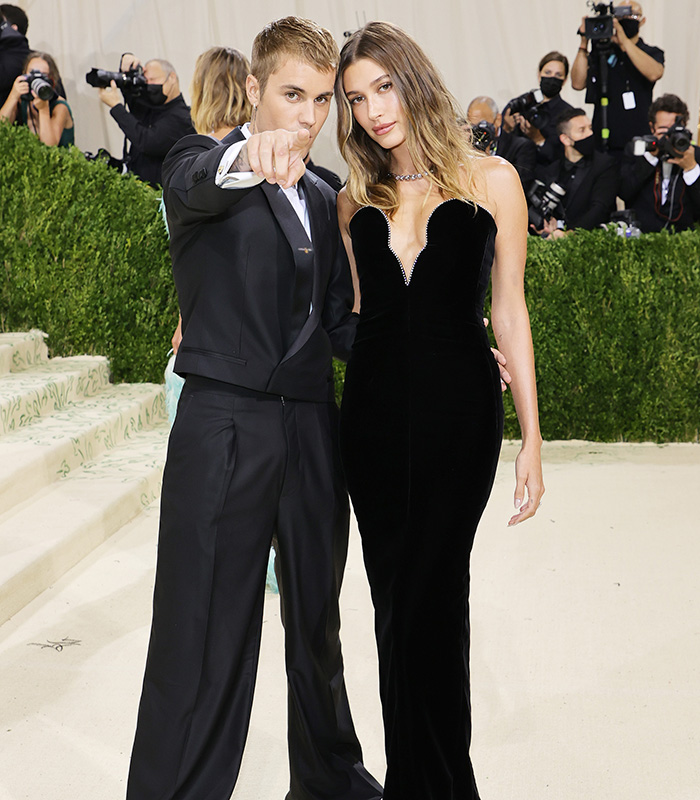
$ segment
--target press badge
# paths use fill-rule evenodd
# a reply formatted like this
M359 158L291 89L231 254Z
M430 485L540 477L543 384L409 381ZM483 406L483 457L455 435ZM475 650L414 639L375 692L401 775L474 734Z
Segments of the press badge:
M636 102L635 95L633 91L625 91L622 95L623 106L625 110L632 110L636 108Z

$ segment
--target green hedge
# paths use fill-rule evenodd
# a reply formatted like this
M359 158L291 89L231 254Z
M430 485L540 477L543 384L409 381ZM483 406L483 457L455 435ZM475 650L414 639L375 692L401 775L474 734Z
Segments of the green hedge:
M121 176L103 163L88 162L77 149L48 148L26 129L1 123L0 128L0 322L3 330L39 328L49 333L48 343L53 356L83 353L108 355L115 381L162 381L170 339L177 323L177 304L167 249L167 236L159 208L160 194L134 178Z
M652 234L630 241L605 231L584 232L550 243L534 238L529 241L526 288L536 354L542 431L546 439L577 438L604 441L697 441L700 424L700 230L673 235ZM51 354L100 353L110 357L115 381L161 381L170 337L177 321L177 306L157 193L134 179L120 176L102 164L88 163L78 151L46 148L24 129L0 125L0 325L4 331L39 327L48 333ZM506 436L518 438L517 422L509 393L506 397ZM342 385L343 366L336 364L338 387Z

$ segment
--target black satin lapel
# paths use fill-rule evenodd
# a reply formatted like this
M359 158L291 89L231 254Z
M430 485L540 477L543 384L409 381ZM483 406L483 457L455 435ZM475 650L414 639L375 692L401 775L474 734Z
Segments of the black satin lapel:
M296 262L298 252L308 252L312 246L304 227L291 204L279 186L264 181L261 186L273 213L279 224L292 250Z

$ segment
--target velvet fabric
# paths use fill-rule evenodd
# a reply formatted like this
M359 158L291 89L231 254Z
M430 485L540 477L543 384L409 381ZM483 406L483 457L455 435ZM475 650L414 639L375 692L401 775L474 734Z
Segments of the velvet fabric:
M460 200L446 200L433 211L426 228L427 244L418 255L407 279L391 246L389 220L375 207L362 207L349 223L362 297L357 334L348 366L341 415L341 450L353 506L357 516L374 607L387 761L384 800L475 800L479 797L469 755L471 733L469 675L469 561L476 528L492 487L501 443L503 414L499 375L482 321L483 302L490 275L496 226L489 212Z

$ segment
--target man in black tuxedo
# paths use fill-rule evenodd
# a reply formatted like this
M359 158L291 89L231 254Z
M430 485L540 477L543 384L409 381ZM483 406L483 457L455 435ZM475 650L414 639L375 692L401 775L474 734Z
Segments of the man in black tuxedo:
M563 188L566 192L554 216L569 230L580 228L591 230L609 221L611 213L615 210L616 198L619 187L619 172L617 161L608 154L595 150L595 141L591 121L584 110L575 108L564 111L557 123L560 141L563 146L563 155L558 161L548 167L542 167L537 172L537 178L548 187L553 181ZM556 237L561 235L562 227L550 223L544 227L546 232Z
M622 169L621 195L627 207L635 211L640 229L644 232L657 232L665 229L679 231L690 228L700 220L700 148L691 144L683 152L667 151L656 147L640 156L634 156L631 141L626 149ZM682 128L688 125L689 115L687 104L675 94L664 94L653 102L649 108L648 116L651 133L658 139L665 137L669 130L678 125Z
M331 34L310 21L289 17L267 25L254 42L247 91L255 112L250 126L239 127L220 142L209 136L188 136L175 145L163 164L163 183L171 240L171 253L182 318L182 335L175 370L186 378L170 439L164 475L152 630L127 791L128 800L228 800L237 779L249 722L259 649L267 556L274 538L287 652L290 800L379 800L382 788L364 768L345 689L339 634L338 595L347 552L349 507L337 451L332 354L347 359L355 332L352 280L337 225L334 191L304 168L303 161L328 115L339 53Z

